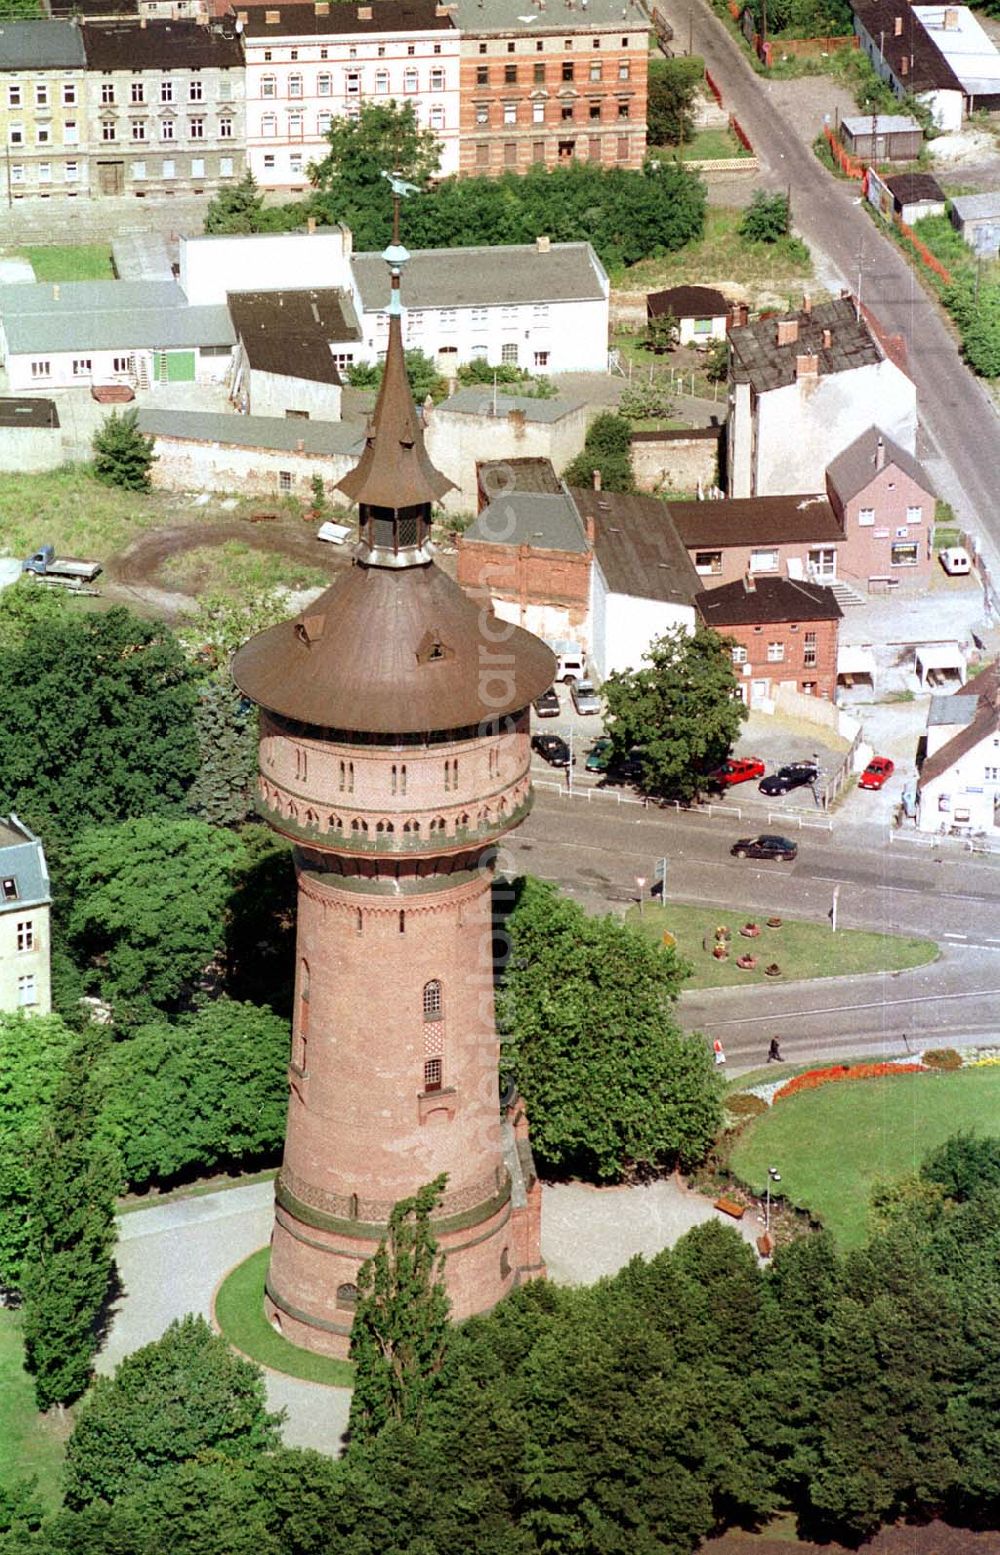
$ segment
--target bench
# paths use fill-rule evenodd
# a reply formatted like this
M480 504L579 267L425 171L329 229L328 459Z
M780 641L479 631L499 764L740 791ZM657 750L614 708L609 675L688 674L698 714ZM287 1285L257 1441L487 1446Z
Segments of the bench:
M742 1219L746 1212L746 1206L734 1200L724 1197L720 1197L714 1203L714 1207L721 1212L737 1220Z

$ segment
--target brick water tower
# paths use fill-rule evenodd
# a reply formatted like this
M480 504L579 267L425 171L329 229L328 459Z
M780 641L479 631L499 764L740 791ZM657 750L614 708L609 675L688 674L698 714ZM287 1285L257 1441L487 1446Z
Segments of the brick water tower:
M498 1101L498 1047L493 1010L491 890L496 842L525 818L531 805L529 705L554 680L554 655L537 637L495 618L488 601L474 601L437 566L430 541L432 504L452 485L429 461L406 376L401 332L400 267L407 257L396 239L385 255L391 271L390 332L384 375L363 455L339 487L358 505L360 538L351 567L299 617L258 634L235 654L235 682L261 709L259 807L271 826L295 844L298 915L288 1117L265 1300L268 1317L294 1344L340 1357L348 1351L358 1268L376 1250L394 1204L445 1172L448 1184L434 1222L455 1317L490 1309L517 1281L541 1274L539 1198Z

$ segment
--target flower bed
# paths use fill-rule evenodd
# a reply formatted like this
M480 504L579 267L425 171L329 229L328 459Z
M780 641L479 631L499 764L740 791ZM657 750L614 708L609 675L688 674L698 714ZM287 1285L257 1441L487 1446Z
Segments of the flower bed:
M773 1101L802 1091L815 1089L832 1082L886 1077L902 1074L926 1072L926 1067L920 1063L907 1064L887 1063L867 1063L849 1066L839 1065L809 1071L793 1078L775 1092Z

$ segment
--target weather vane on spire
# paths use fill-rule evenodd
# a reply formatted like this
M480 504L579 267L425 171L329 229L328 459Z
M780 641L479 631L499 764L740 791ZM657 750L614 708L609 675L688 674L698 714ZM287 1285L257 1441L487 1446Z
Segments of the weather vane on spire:
M382 170L381 176L390 184L393 202L393 221L392 240L382 256L390 268L391 290L389 313L401 313L400 290L400 270L410 257L400 238L400 209L402 199L419 191L419 186L404 179L400 173Z

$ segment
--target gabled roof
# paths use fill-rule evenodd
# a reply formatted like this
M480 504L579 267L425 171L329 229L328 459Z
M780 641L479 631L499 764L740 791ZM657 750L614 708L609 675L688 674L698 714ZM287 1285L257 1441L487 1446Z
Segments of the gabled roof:
M790 314L758 320L730 331L731 369L734 380L739 383L750 383L758 393L786 386L795 382L798 356L816 356L819 376L877 364L882 360L882 354L864 318L858 316L851 298L845 297ZM779 324L788 326L796 325L795 338L779 345ZM829 331L830 343L824 345L825 331ZM782 334L792 334L790 326Z
M243 344L251 368L264 372L334 384L342 382L330 349L330 343L362 338L352 303L345 292L334 289L303 289L291 291L227 293L228 308L236 331Z
M976 712L972 719L923 763L918 782L919 790L941 776L985 739L1000 732L1000 665L995 661L962 687L956 695L964 703L968 697L975 696L977 700Z
M919 462L875 426L869 428L831 462L827 469L828 489L832 491L844 502L848 502L865 490L880 473L877 463L879 441L883 444L884 456L883 469L892 465L916 481L932 500L935 494Z
M881 50L883 58L897 80L905 81L910 92L945 90L962 91L961 83L948 62L927 33L914 7L899 0L853 0L856 32L862 28ZM902 19L902 30L898 36L895 31L897 19Z
M967 93L975 97L994 96L1000 92L1000 54L976 17L968 6L945 4L915 5L913 9L931 42L948 62Z
M970 195L956 196L952 201L952 208L960 221L983 219L995 219L1000 213L1000 190Z
M586 402L582 400L569 400L559 397L547 399L496 393L487 384L462 388L435 407L433 415L452 414L483 417L500 420L505 419L513 412L520 413L528 423L551 424L579 411Z
M232 345L236 339L227 309L220 305L189 306L181 288L173 281L114 281L50 283L12 285L0 288L0 312L10 353L148 348L159 349Z
M608 296L607 279L589 242L553 243L545 251L536 244L450 248L413 251L406 265L406 310L565 301L598 300ZM386 306L384 261L379 253L358 252L351 261L364 311L383 311Z
M570 491L583 524L593 519L596 557L610 592L629 597L690 605L700 588L700 580L675 529L668 508L657 498L643 493L620 493L573 487Z
M743 580L702 592L695 597L695 606L706 625L722 631L731 626L764 624L797 621L839 620L842 613L833 593L829 588L797 580L769 577L756 577L754 587L748 589Z
M878 114L874 116L870 115L842 116L840 123L854 137L872 136L873 131L876 136L897 134L922 133L920 123L909 115Z
M0 817L0 878L15 880L16 897L7 901L0 892L0 911L22 910L26 907L42 905L51 901L50 881L42 843L12 812L9 817Z
M890 176L878 175L880 180L900 204L908 204L921 201L930 201L943 202L947 198L935 178L930 173L916 173L908 172Z
M671 316L680 319L728 316L730 305L722 293L712 288L692 285L672 288L647 294L647 310L650 317Z
M309 420L271 416L242 415L233 413L168 409L140 409L138 419L139 430L156 437L284 452L300 452L313 455L359 455L364 445L364 429L356 422Z
M504 544L514 547L525 545L538 549L584 554L589 550L585 529L571 497L563 490L556 494L512 490L491 502L465 532L461 542Z
M84 69L86 62L80 28L74 23L67 20L7 20L0 23L0 72L53 69Z
M668 503L671 518L682 543L689 548L707 546L730 547L765 544L794 544L843 540L843 531L825 494L784 494L747 498L675 502Z

